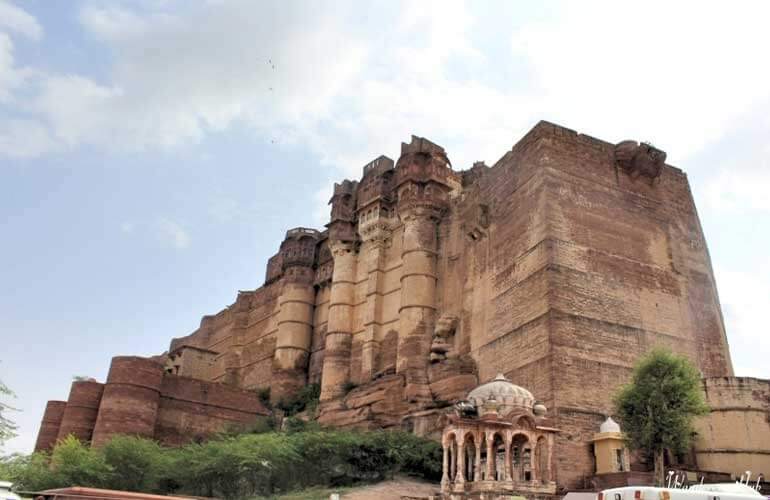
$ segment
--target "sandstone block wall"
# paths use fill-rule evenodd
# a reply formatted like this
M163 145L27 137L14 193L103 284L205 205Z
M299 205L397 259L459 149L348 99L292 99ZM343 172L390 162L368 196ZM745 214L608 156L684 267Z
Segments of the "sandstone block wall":
M561 488L581 487L594 472L590 440L612 407L611 395L626 380L636 359L655 345L665 345L691 359L707 377L732 376L732 367L708 252L685 173L665 163L665 152L630 140L615 145L542 121L490 167L479 161L467 170L453 168L444 148L417 136L402 145L397 162L382 155L363 167L361 179L335 183L326 230L290 228L277 254L268 261L264 286L239 293L233 305L202 320L195 333L171 341L166 367L175 367L177 353L190 348L207 354L184 372L207 382L220 382L245 390L270 388L273 401L291 396L306 383L321 384L320 420L327 424L366 427L405 427L425 435L435 435L446 407L500 372L530 391L547 406L560 431L555 442L556 480ZM157 374L137 381L116 380L105 388L110 426L122 428L120 401L135 401L149 421L161 411L186 413L179 405L163 398ZM190 433L219 416L187 419ZM133 430L140 422L125 422Z
M35 446L35 451L50 451L54 446L58 438L59 431L63 415L67 402L65 401L48 401L44 412Z
M50 451L56 442L70 435L97 446L101 445L117 434L130 434L154 439L166 445L178 445L205 438L213 433L236 426L244 427L269 414L256 393L221 384L175 375L164 371L163 365L151 359L135 357L115 357L111 365L107 381L104 385L93 380L73 382L68 401L50 401L47 405L34 451Z
M71 435L84 442L91 441L103 392L104 386L94 380L74 381L63 413L57 439L60 440Z

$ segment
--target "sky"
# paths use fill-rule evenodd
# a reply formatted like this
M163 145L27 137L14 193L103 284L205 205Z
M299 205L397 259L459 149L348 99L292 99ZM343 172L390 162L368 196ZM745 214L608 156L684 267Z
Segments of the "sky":
M476 159L492 164L541 118L611 142L629 139L650 141L668 153L668 162L687 171L711 253L736 374L770 379L766 312L770 307L770 73L768 63L770 3L689 1L473 2L182 0L0 0L0 379L14 391L19 436L7 443L3 452L31 452L46 400L66 398L73 375L104 379L112 355L153 355L167 350L169 339L193 332L203 314L213 313L233 302L238 291L261 286L267 258L276 251L287 227L323 225L333 181L359 177L363 165L381 154L397 159L400 143L416 133L444 146L456 170L469 168Z

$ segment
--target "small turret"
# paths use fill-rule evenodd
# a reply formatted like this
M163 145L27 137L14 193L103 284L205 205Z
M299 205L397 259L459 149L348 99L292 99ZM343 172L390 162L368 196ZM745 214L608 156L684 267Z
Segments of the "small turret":
M421 208L434 210L437 214L443 211L448 205L448 193L461 184L459 176L451 169L451 164L443 148L424 138L413 136L409 144L402 143L401 154L396 166L396 178L395 182L398 195L398 208L400 214L408 214L415 210Z
M358 185L357 181L351 181L346 179L341 183L335 183L333 195L329 202L331 206L331 214L330 221L326 226L329 231L329 239L332 241L349 242L354 242L357 238L355 227L356 193Z

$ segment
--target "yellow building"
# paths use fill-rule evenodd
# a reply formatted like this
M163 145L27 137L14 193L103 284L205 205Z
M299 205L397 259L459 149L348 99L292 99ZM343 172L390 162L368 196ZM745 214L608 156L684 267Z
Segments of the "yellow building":
M600 431L594 435L593 441L597 475L611 473L629 471L629 454L624 442L620 426L610 416L600 425Z

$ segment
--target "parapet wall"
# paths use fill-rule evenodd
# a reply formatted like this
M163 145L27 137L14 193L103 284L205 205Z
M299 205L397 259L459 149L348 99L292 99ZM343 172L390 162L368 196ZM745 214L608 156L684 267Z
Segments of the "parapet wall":
M695 452L698 465L701 469L729 472L738 477L746 471L751 471L754 478L761 472L765 477L770 477L770 380L744 377L719 377L704 379L703 384L707 403L711 409L711 413L699 419L696 424L698 435L695 445Z

